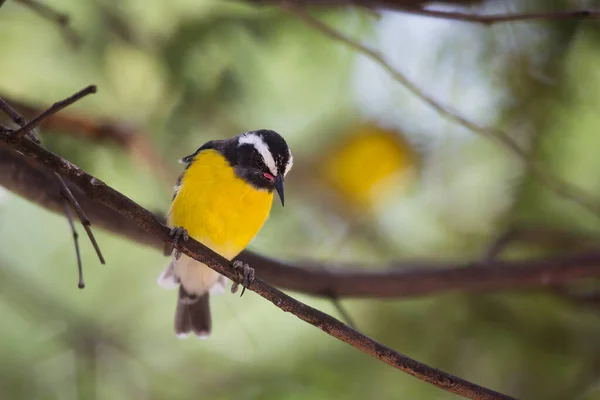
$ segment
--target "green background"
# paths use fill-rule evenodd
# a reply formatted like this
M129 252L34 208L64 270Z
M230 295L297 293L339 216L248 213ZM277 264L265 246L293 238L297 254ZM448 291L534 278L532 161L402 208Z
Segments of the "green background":
M69 109L92 117L117 119L140 127L163 159L173 183L181 167L175 162L210 139L229 137L249 129L268 128L284 133L297 161L286 183L286 208L274 206L269 220L250 248L281 259L349 260L367 265L410 257L445 260L449 267L463 260L476 260L504 226L526 224L563 229L595 237L600 228L598 215L556 195L527 174L521 162L497 144L445 121L428 109L376 66L366 63L358 54L277 8L255 8L240 3L203 0L54 1L51 5L68 14L81 42L74 48L55 25L12 0L0 8L0 95L48 105L92 83L100 90ZM0 197L0 398L13 399L188 399L452 399L457 397L417 380L349 347L249 292L241 298L227 294L213 297L214 332L209 341L176 340L171 328L176 293L162 290L154 283L168 260L159 252L96 229L96 235L108 264L101 266L85 236L80 238L87 288L77 289L75 256L68 221L6 191ZM346 8L314 14L357 39L379 47L392 64L415 80L427 93L481 124L503 128L520 141L544 168L600 198L598 112L600 85L598 24L573 20L484 26L382 15ZM363 333L402 353L482 385L525 399L599 399L600 347L598 309L544 291L489 294L448 294L416 299L342 301ZM327 148L344 139L346 127L372 119L405 132L422 156L421 173L410 189L363 217L378 234L378 241L323 205L319 196L328 189L306 181L313 171L309 167ZM43 144L151 210L167 210L172 188L152 170L115 144L97 144L42 129ZM563 1L503 2L487 11L538 11L583 7L591 2ZM508 258L563 251L562 247L514 246L505 253ZM337 312L330 302L294 293L296 298L337 317ZM441 25L445 35L430 34ZM422 39L426 46L409 46Z

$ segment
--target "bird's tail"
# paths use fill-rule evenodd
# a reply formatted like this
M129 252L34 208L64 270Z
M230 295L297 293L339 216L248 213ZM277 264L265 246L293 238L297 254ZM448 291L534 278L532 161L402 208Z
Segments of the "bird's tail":
M208 292L200 296L191 295L186 292L184 288L180 284L178 300L176 308L174 326L177 337L181 338L185 338L192 332L201 339L207 339L210 335L212 326L209 302L209 294Z

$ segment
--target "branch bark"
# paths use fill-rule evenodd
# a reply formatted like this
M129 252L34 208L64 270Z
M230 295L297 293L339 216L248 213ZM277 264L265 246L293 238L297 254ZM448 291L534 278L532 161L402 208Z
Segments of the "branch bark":
M442 389L471 399L506 400L513 398L428 366L395 351L365 336L334 318L320 311L298 301L257 278L247 287L271 302L282 310L288 312L322 330L326 333L391 366ZM160 242L172 244L172 239L169 234L170 230L152 213L98 179L88 174L73 164L26 138L18 139L9 132L1 131L0 136L0 144L10 147L29 160L33 160L60 174L77 186L86 196L101 203L129 220ZM179 250L201 262L237 283L241 283L242 276L227 260L190 237L189 241L176 244Z

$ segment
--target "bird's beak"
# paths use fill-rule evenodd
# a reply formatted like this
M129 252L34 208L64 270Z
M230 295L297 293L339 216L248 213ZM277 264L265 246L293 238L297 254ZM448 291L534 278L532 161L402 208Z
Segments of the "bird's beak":
M274 183L274 185L279 196L281 201L282 206L284 206L284 183L283 178L280 174L275 178Z

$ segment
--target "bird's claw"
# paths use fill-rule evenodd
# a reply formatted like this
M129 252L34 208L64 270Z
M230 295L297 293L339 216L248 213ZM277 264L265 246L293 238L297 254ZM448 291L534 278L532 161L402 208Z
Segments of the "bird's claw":
M172 243L171 250L176 260L181 257L181 253L176 247L181 238L186 243L189 239L189 235L186 229L180 226L174 226L170 232L170 236L173 238Z
M233 266L235 269L242 270L243 279L242 280L242 286L243 288L240 297L243 295L247 287L254 281L255 277L255 273L254 269L247 264L241 261L237 260L233 262ZM235 294L238 291L239 285L237 282L233 282L231 289L231 293Z

